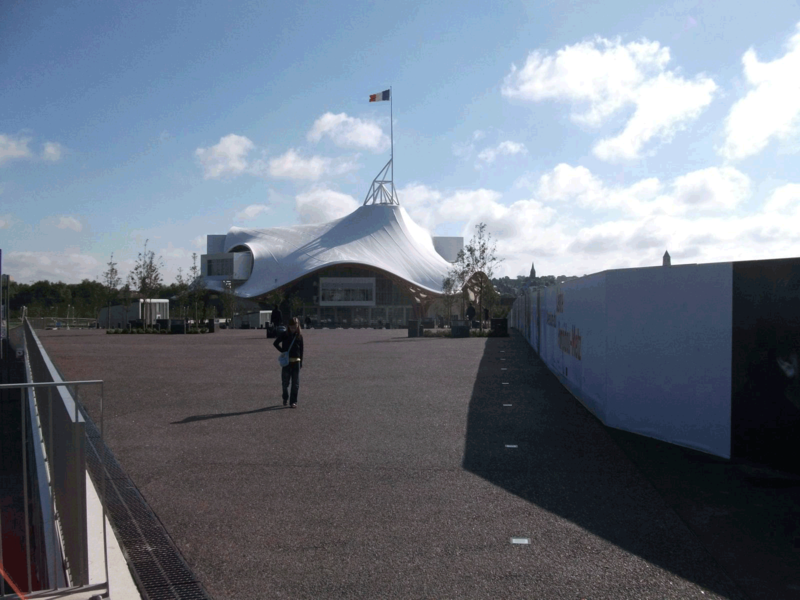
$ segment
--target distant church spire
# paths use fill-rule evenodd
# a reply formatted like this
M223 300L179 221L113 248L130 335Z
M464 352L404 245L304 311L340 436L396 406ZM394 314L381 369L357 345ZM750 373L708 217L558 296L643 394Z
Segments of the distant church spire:
M662 266L671 266L671 258L667 250L663 256L663 262Z
M534 263L532 262L529 278L530 276L530 279L535 279L536 275L535 266L534 268Z

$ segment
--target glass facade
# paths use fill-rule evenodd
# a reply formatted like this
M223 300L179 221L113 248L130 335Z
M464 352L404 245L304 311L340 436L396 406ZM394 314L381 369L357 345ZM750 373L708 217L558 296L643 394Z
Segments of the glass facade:
M233 276L233 258L227 258L223 259L209 259L207 262L208 276Z
M304 321L308 316L312 327L386 327L388 323L391 328L406 327L408 320L413 318L413 300L400 283L396 282L381 272L360 266L338 265L321 270L295 282L285 293L287 298L297 298L303 302L297 314Z
M375 302L375 278L341 278L319 277L319 306L373 306Z

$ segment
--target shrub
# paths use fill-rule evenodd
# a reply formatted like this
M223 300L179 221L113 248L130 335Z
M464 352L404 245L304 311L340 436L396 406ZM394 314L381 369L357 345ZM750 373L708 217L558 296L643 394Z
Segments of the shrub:
M452 337L451 330L449 329L435 329L437 330L429 329L425 329L423 332L423 337Z
M470 337L489 337L490 333L490 329L485 329L482 331L478 329L473 329L471 330L470 331Z
M161 334L166 334L169 332L166 329L162 329L158 332Z
M142 328L137 328L136 331L137 334L144 334L145 332L146 331Z
M106 332L106 334L112 334L116 332L112 329L107 329Z
M121 333L124 334L128 334L129 332L129 330L127 329L122 329Z
M204 334L209 332L209 329L207 328L201 328L199 332Z

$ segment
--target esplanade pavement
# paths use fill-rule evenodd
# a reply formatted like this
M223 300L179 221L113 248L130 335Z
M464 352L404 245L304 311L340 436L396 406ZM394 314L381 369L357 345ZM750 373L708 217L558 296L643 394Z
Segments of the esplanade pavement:
M687 451L607 430L562 387L520 337L452 339L408 338L403 330L306 330L298 409L282 408L277 353L262 330L221 331L204 335L107 335L101 331L45 331L39 336L66 379L104 379L106 442L209 594L216 599L311 598L455 598L652 599L799 597L798 558L791 541L736 530L740 512L724 517L723 495L710 493L703 485L726 486L727 477L712 478L729 466ZM743 511L760 498L762 520L797 506L797 497L786 494L780 499L743 485L732 492ZM99 407L87 399L89 413L96 419ZM770 562L771 572L746 567Z

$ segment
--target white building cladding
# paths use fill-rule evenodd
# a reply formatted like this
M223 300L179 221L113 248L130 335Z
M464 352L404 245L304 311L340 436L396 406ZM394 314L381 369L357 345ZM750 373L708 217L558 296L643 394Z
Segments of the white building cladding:
M201 267L208 288L221 292L225 281L232 279L242 282L236 288L237 296L248 298L259 297L277 288L283 287L314 272L338 265L358 265L379 270L403 280L412 286L437 295L442 293L442 283L451 265L435 248L433 238L421 227L416 224L400 204L365 204L346 217L323 224L289 226L264 229L231 228L221 245L220 236L209 236L209 254L202 256ZM455 245L463 246L463 238L437 238L437 243L453 254ZM210 261L221 260L226 256L232 261L230 267Z

